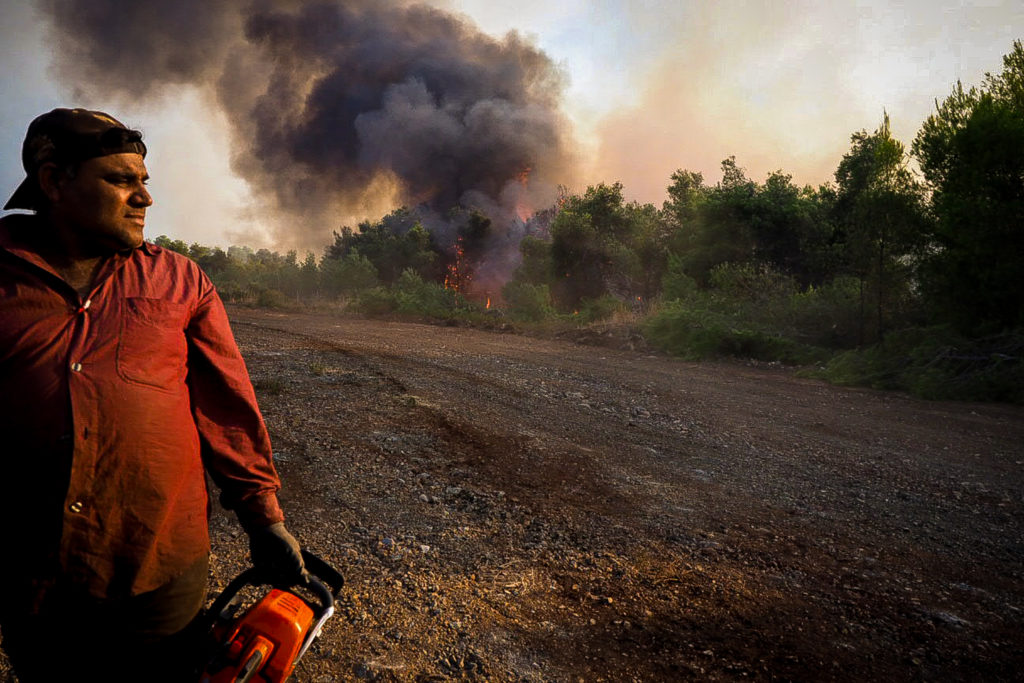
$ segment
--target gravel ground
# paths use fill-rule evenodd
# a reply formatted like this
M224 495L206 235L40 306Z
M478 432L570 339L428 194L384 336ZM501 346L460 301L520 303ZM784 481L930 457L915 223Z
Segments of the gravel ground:
M296 681L472 679L502 681L798 680L1017 680L1024 663L1024 409L1004 406L924 402L893 394L831 387L778 368L686 363L651 354L474 330L235 308L231 317L271 432L289 526L305 545L337 567L348 580L336 614L294 675ZM213 592L245 567L246 541L234 521L219 512L214 518Z

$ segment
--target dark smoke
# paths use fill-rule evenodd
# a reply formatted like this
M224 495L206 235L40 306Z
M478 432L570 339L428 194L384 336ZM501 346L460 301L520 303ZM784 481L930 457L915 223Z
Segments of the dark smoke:
M564 78L548 56L513 32L499 40L484 34L467 20L426 5L363 1L268 2L194 0L121 2L117 0L43 0L53 27L59 73L87 98L117 96L133 101L152 98L174 85L195 85L212 94L233 127L234 169L285 215L291 232L300 224L306 235L279 234L281 244L322 245L339 222L370 205L373 192L397 186L397 200L433 216L432 227L442 231L446 213L454 206L475 207L491 216L503 242L515 228L517 211L549 205L570 168L566 123L560 109Z

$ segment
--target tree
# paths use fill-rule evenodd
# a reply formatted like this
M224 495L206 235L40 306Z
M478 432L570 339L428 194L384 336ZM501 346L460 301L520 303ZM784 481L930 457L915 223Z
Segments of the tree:
M230 259L227 253L219 247L215 247L211 248L194 242L189 248L189 256L198 263L203 270L215 281L230 267Z
M318 294L320 289L320 273L317 265L316 258L312 252L308 252L299 270L299 293L301 297L310 297Z
M833 233L821 194L809 186L801 188L794 185L790 175L777 171L770 174L763 185L757 187L748 214L754 245L753 261L794 278L803 287L820 284L835 275L830 269L829 246Z
M321 277L325 289L332 295L351 295L361 291L373 288L379 284L377 270L373 264L356 250L352 250L342 258L323 258L320 265Z
M521 240L519 245L522 261L513 275L513 280L521 281L533 285L545 285L550 284L555 274L551 253L551 243L534 236L528 235Z
M653 205L625 204L622 183L607 184L588 187L584 194L567 196L551 225L551 267L555 275L551 293L563 307L577 309L584 299L597 299L608 294L631 304L649 299L657 293L666 262L666 240L668 232L661 215Z
M359 231L344 226L341 233L335 232L335 243L327 248L325 259L342 259L355 249L374 265L382 282L389 284L396 282L404 270L411 268L427 281L441 281L441 271L439 267L438 251L429 232L419 222L413 221L413 215L402 207L375 223L365 221L359 225Z
M749 180L732 156L722 161L722 181L711 188L704 186L701 173L679 170L673 174L663 212L672 230L668 248L676 257L675 265L705 287L709 284L710 272L724 263L753 264L793 276L803 286L817 285L831 277L830 245L833 233L827 212L827 193L807 187L799 188L792 183L792 177L779 171L770 174L763 185Z
M160 235L153 240L154 244L163 248L188 256L189 254L189 247L187 243L180 239L174 240L165 235Z
M892 137L889 117L885 113L882 125L871 134L864 130L851 135L851 150L843 157L835 174L837 189L835 210L847 267L861 282L861 343L866 342L867 304L869 289L874 289L874 311L875 337L880 340L887 326L889 310L899 301L895 294L910 288L913 257L919 252L925 238L923 189L908 167L909 160L902 143Z
M707 286L711 271L723 262L744 263L754 258L755 242L749 219L752 204L757 188L756 183L746 178L743 169L738 167L733 156L722 161L723 179L712 188L703 188L697 184L700 180L699 174L674 174L675 183L669 189L671 201L670 205L677 227L672 239L672 250L681 258L684 270L702 286Z
M706 197L707 189L703 184L703 178L702 173L680 169L671 175L672 184L667 188L669 198L663 205L663 211L676 229L686 226L696 220L700 206Z
M1024 326L1024 279L1021 275L1024 253L1024 48L1018 39L1011 52L1003 58L1003 71L998 75L987 74L982 88L965 90L960 82L923 125L911 147L932 194L931 207L936 219L931 235L932 248L921 268L922 288L937 319L951 323L963 333L978 336Z

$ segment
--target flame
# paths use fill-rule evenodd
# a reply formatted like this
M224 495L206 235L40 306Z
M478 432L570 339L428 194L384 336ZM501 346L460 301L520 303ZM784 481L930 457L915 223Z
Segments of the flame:
M522 189L516 194L518 195L515 207L515 212L518 218L524 223L531 217L534 212L524 196L526 188L527 188L532 167L526 166L516 177Z
M464 259L465 251L463 243L463 237L459 236L456 241L455 246L455 261L447 266L447 270L444 281L444 288L461 293L468 286L470 279L470 275L464 271Z
M487 296L486 301L485 309L490 309L491 307L491 300L490 296Z

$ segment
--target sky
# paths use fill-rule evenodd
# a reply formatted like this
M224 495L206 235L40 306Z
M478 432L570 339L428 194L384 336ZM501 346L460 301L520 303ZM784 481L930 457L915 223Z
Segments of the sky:
M702 172L707 183L718 181L720 161L731 155L758 182L777 169L792 175L795 183L816 185L830 180L853 132L877 128L887 110L895 136L909 145L921 124L958 81L978 86L987 72L998 72L1015 39L1024 38L1024 3L1011 1L801 2L566 0L520 0L510 4L487 0L432 0L431 5L466 16L488 34L502 36L513 29L553 58L567 81L562 109L572 124L572 145L578 171L565 181L577 192L594 183L622 181L628 199L661 205L672 173L681 168ZM52 64L62 48L30 1L2 0L3 20L0 26L0 101L0 186L13 190L23 177L19 154L26 127L33 117L54 107L82 105L105 110L144 132L150 151L147 160L155 202L148 221L148 238L163 234L190 242L320 250L330 239L331 225L302 244L285 244L264 217L265 199L231 169L232 142L225 116L200 92L183 85L138 103L83 90L80 83L63 81Z

